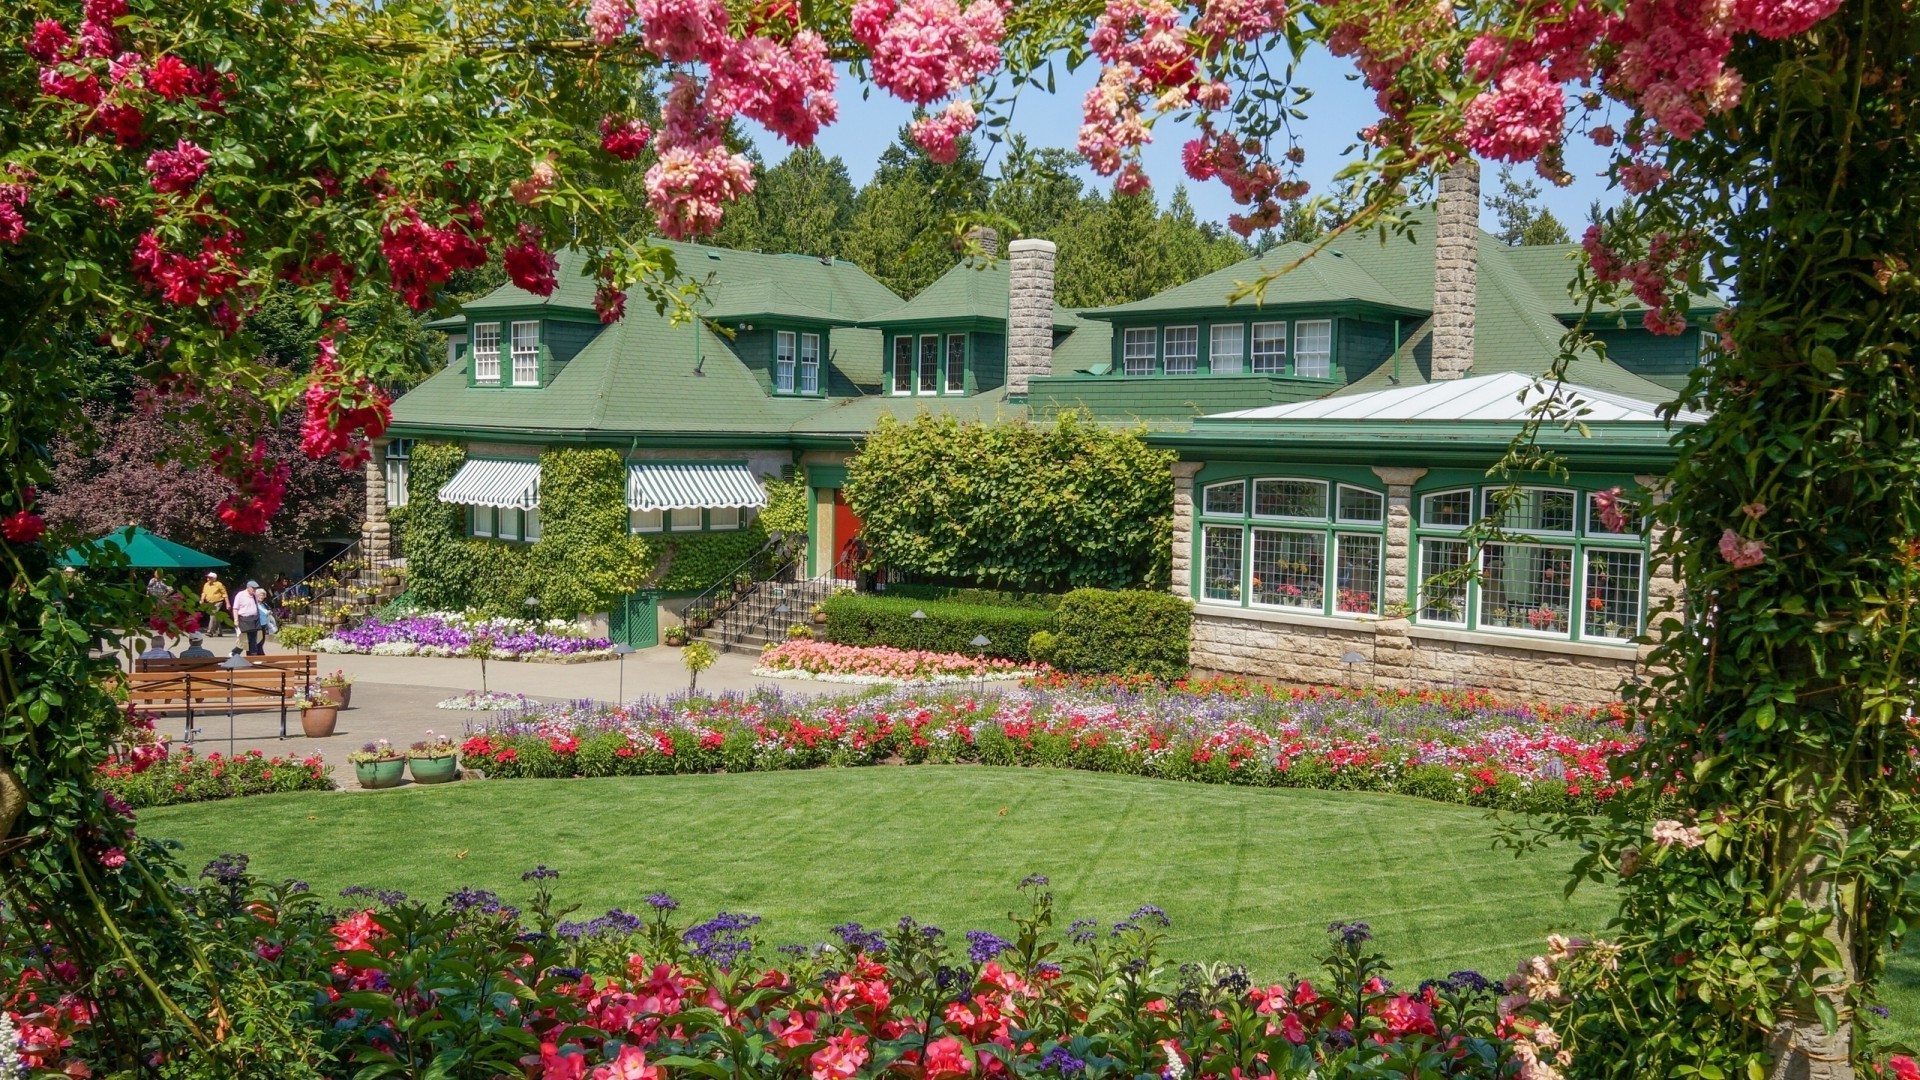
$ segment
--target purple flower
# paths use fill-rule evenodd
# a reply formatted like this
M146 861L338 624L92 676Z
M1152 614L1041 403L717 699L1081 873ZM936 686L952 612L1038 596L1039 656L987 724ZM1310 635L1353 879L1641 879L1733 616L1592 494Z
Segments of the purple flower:
M976 964L983 964L1012 949L1012 944L1004 939L987 931L973 930L966 932L969 957Z
M657 892L646 897L644 902L657 911L668 912L675 910L679 907L678 902L669 895L663 892Z
M1087 919L1074 920L1067 931L1067 935L1075 944L1088 945L1097 939L1099 924L1097 920Z
M522 881L535 881L551 879L557 879L560 875L559 871L551 869L542 864L522 874Z
M711 961L723 971L730 971L734 963L753 950L754 944L746 933L761 921L758 916L721 912L715 918L691 927L683 934L682 939L694 957Z
M1336 922L1329 925L1328 930L1329 934L1340 939L1348 946L1356 946L1373 938L1369 924L1356 921L1354 922Z
M876 955L884 954L887 949L884 935L877 931L868 931L856 922L849 922L832 928L832 932L840 938L849 952Z
M1042 1069L1054 1069L1064 1076L1083 1071L1086 1067L1086 1062L1073 1056L1064 1046L1056 1046L1041 1058L1040 1065Z

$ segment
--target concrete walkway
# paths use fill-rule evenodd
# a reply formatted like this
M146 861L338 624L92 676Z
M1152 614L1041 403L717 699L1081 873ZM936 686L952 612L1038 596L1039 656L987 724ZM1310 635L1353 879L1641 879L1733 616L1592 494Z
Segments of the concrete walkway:
M344 670L354 681L350 707L341 711L334 736L310 740L302 734L297 713L289 711L289 738L279 740L279 713L238 713L233 720L232 750L238 754L256 749L269 756L319 756L334 768L335 782L350 788L356 786L345 756L365 743L385 738L400 748L425 738L429 730L459 739L488 713L437 709L437 702L481 687L480 662L473 659L320 654L319 671ZM662 646L630 654L623 662L611 659L577 664L548 664L490 660L486 666L486 688L495 692L518 693L543 702L588 698L605 701L665 696L688 688L681 650ZM810 696L850 692L851 686L802 680L775 680L750 675L756 658L724 652L699 678L700 689L749 691L762 686L778 687L783 693ZM202 752L229 752L229 717L221 712L198 715L197 748ZM159 719L158 728L177 744L183 739L184 718L172 716ZM234 637L209 638L207 648L223 656L235 646ZM282 651L269 641L269 652Z

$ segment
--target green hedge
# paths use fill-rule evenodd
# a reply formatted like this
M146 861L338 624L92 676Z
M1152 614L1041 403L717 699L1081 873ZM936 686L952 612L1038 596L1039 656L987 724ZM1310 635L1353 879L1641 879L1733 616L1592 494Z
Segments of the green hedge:
M822 605L827 617L824 639L843 645L878 645L972 655L979 653L1021 661L1029 660L1028 642L1033 633L1049 628L1054 615L1043 609L985 605L889 596L843 595L828 598ZM992 643L981 651L971 641L982 634ZM912 619L914 610L924 610L926 619Z
M1057 609L1065 594L1016 592L972 587L908 584L888 584L883 592L886 597L902 597L920 600L945 601L974 605L1025 608L1051 611Z
M1191 606L1186 600L1167 593L1141 590L1115 591L1081 588L1065 595L1053 617L1051 657L1042 657L1055 667L1071 673L1145 674L1169 681L1185 677L1189 670Z

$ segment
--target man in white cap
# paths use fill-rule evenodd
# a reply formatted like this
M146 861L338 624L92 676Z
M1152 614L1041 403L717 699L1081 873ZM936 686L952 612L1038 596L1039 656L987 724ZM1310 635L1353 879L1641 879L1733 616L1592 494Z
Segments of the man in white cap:
M245 587L233 596L230 609L236 632L246 637L246 655L264 655L264 630L257 581L248 581Z
M220 629L221 616L228 608L228 592L215 571L208 571L201 593L201 600L208 610L208 626L216 635Z

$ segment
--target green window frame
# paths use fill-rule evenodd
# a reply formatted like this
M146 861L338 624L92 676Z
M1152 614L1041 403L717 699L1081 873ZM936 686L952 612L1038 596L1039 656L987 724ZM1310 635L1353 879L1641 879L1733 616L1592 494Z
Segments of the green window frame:
M1649 544L1643 521L1634 516L1615 529L1607 526L1598 496L1609 489L1575 485L1524 485L1509 495L1506 486L1448 486L1420 492L1415 502L1409 576L1414 600L1414 620L1420 624L1528 638L1627 645L1645 630ZM1470 539L1467 530L1481 519L1497 524L1506 537L1495 540ZM1446 579L1470 566L1477 572L1464 580Z
M915 337L908 335L898 335L893 340L892 364L893 368L892 391L895 395L912 395L914 386Z
M1345 618L1379 615L1385 562L1386 498L1382 490L1324 477L1277 475L1220 480L1202 485L1196 503L1197 574L1192 587L1197 602Z
M1121 369L1123 374L1131 376L1152 375L1158 373L1157 356L1159 332L1157 328L1147 327L1125 328L1122 333L1121 350Z
M634 535L677 534L737 531L747 527L757 516L756 509L734 507L705 509L694 507L673 509L669 511L629 509L629 534Z
M469 506L467 517L467 533L471 538L496 540L511 543L535 543L542 535L539 509L503 508Z
M968 340L968 335L964 333L949 333L946 337L945 374L944 391L949 394L964 394L966 375L965 363Z

